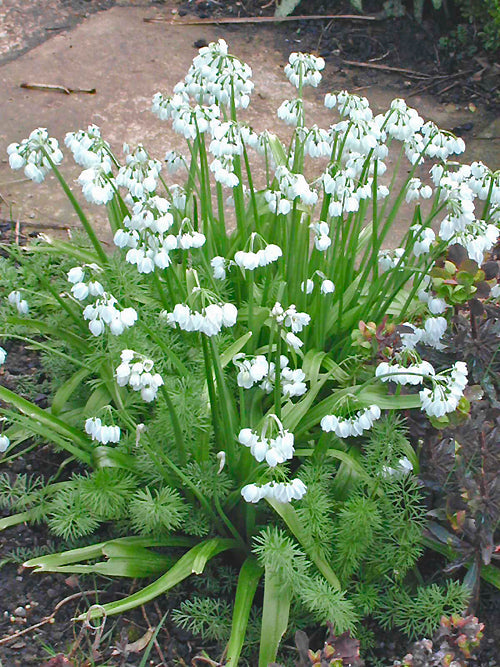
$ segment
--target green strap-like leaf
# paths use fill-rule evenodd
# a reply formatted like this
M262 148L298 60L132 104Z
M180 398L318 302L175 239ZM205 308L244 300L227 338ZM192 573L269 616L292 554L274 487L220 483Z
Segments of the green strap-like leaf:
M220 361L222 368L225 368L235 355L245 346L248 341L252 336L252 332L249 331L233 343L225 350L220 355Z
M84 367L80 369L75 373L59 388L54 396L51 407L51 411L53 415L59 415L71 396L82 383L85 378L91 373L90 369Z
M85 351L89 348L85 339L70 331L59 327L54 327L41 320L35 319L16 317L13 316L6 319L7 324L12 324L16 326L22 326L54 338L56 340L63 340L72 346L83 351Z
M137 607L146 603L169 590L192 574L201 574L207 562L212 558L223 551L237 547L236 541L231 539L213 538L197 545L181 557L173 567L156 581L124 599L94 608L90 611L90 618L98 618L105 614L109 616L121 613ZM87 612L78 616L76 620L83 620L87 618Z
M35 246L30 246L30 252L34 252L58 255L65 257L73 257L83 263L89 264L98 262L97 255L90 250L86 250L71 243L57 239L51 239L50 244Z
M34 510L28 510L23 512L6 517L0 520L0 531L4 530L10 527L32 520L36 515Z
M389 395L387 387L379 385L370 385L360 390L359 386L347 387L336 391L309 410L306 413L298 424L295 434L297 438L319 423L324 416L335 411L335 407L341 398L347 394L355 394L363 405L377 404L381 409L394 410L402 410L414 408L418 408L422 405L418 394L398 395Z
M275 661L278 648L282 637L286 631L288 624L289 614L291 599L291 592L289 588L283 585L282 578L273 570L267 567L265 571L264 596L262 616L261 638L259 656L259 667L266 667Z
M237 666L245 638L246 630L252 604L257 587L263 572L262 568L255 559L250 557L244 563L239 574L232 619L231 629L231 633L226 652L226 665L232 667Z
M27 400L4 387L0 387L0 399L14 406L21 412L42 425L51 428L58 434L68 439L79 447L81 454L79 458L89 464L91 463L91 457L90 453L92 449L91 441L80 431L68 425L62 420ZM33 430L36 432L36 426Z
M63 566L75 563L79 563L99 557L106 553L111 554L117 554L117 549L124 548L141 548L158 546L171 547L189 547L193 545L193 538L173 537L160 539L147 537L133 536L116 539L58 553L45 555L28 560L24 563L24 567L29 568L35 568L36 572L43 571L52 572Z

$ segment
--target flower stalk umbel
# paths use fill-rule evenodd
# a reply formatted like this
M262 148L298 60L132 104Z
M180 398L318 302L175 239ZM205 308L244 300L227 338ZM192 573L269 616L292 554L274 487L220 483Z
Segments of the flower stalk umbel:
M162 161L141 144L133 150L126 145L123 165L95 126L66 135L66 144L84 170L77 180L87 201L107 206L116 252L109 258L58 167L64 159L57 142L42 128L8 149L10 165L40 183L53 169L89 235L90 247L77 252L51 308L64 304L71 323L59 330L67 346L72 344L86 363L57 396L55 413L37 412L42 436L52 427L58 444L95 469L90 487L107 474L127 500L116 508L116 519L129 519L132 531L168 542L173 531L184 531L198 541L184 556L185 576L225 549L239 549L247 560L241 576L250 591L265 570L265 605L272 606L280 571L302 584L288 589L283 604L295 597L320 619L335 613L337 630L348 630L362 614L339 588L351 581L362 556L349 571L342 558L342 546L324 545L332 518L324 499L341 507L361 497L364 517L376 502L389 502L388 485L408 484L415 456L401 475L390 475L412 452L394 447L384 456L364 465L365 445L388 420L387 413L414 407L442 422L466 407L467 366L459 360L449 369L434 368L424 357L429 347L443 349L452 306L438 278L430 279L431 271L445 265L448 248L459 243L480 265L499 237L500 178L483 164L459 165L448 159L464 151L463 141L425 121L400 98L385 112L374 116L366 99L341 90L325 96L329 128L308 127L306 89L319 83L325 61L309 54L292 54L285 70L296 96L279 107L278 116L295 129L288 147L268 131L258 134L242 120L253 90L250 67L228 53L224 40L202 48L184 80L175 86L173 95L155 94L152 111L186 140L186 156L169 150ZM57 336L55 329L41 324L45 312L17 289L8 298L31 329ZM376 356L359 359L360 338L372 331L376 341L384 325L400 334ZM270 556L276 543L294 552L302 570L286 569ZM386 250L387 235L399 217L411 221L399 248ZM262 637L261 665L274 661L281 634L277 631ZM258 530L268 519L269 504L289 528L289 536ZM65 405L80 382L88 382L93 392L78 409ZM245 632L240 627L229 641L228 664L237 665ZM406 175L399 187L385 160L394 148ZM67 484L73 506L96 502L93 494ZM26 402L5 391L0 396L31 416ZM383 509L370 524L373 533L395 529L382 523ZM306 156L317 167L314 178L303 175ZM454 280L472 292L477 288L459 272ZM491 294L482 291L480 298L498 299L498 288L490 281ZM152 597L164 591L162 578L146 593ZM126 602L104 606L108 614L126 608ZM0 436L0 448L12 447L7 434ZM48 520L60 530L54 506ZM68 248L53 240L53 248L64 255ZM248 553L255 541L259 564ZM110 520L99 505L94 515ZM255 167L263 159L265 180ZM386 573L384 586L400 574ZM427 179L422 165L433 162ZM397 570L405 573L416 556ZM185 179L184 185L173 182L173 174ZM253 601L237 595L239 606ZM77 336L68 329L81 321ZM101 495L111 487L99 481ZM75 522L66 534L78 535ZM237 612L247 619L250 606Z

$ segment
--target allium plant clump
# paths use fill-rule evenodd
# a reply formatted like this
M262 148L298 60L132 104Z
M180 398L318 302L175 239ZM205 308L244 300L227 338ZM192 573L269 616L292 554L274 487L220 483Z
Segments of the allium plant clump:
M89 470L25 498L21 520L43 518L60 537L75 539L94 530L103 521L120 520L131 534L113 541L115 550L123 550L120 575L158 577L138 594L92 610L93 615L118 613L162 594L223 552L232 550L241 566L226 660L237 665L256 588L264 581L260 666L273 661L291 614L299 610L313 622L332 621L339 633L353 628L366 614L377 615L390 625L392 599L423 600L427 592L407 576L422 551L421 532L425 514L416 477L418 462L397 413L418 408L437 424L468 412L466 363L436 369L424 356L430 348L443 349L453 303L438 294L430 271L445 266L449 248L458 244L480 265L499 237L500 177L480 162L462 166L453 160L464 151L464 141L424 120L400 98L376 116L366 99L341 90L325 95L329 128L307 125L306 87L319 85L324 60L308 54L292 54L285 70L294 94L277 111L293 133L287 144L268 131L257 133L243 120L253 91L251 68L229 53L223 39L200 50L187 74L170 95L156 93L151 110L186 140L185 155L169 150L161 161L144 146L126 147L123 162L94 126L67 134L65 143L83 170L77 181L87 202L106 206L116 250L108 255L59 168L64 156L44 128L8 148L10 166L39 183L52 171L66 192L88 236L88 245L46 239L25 250L18 261L35 265L40 253L60 257L63 274L37 277L44 302L32 300L29 286L8 295L5 336L41 334L47 341L31 341L67 364L67 377L46 411L1 387L0 396L9 405L0 446L8 458L20 450L28 432L39 433L83 463ZM69 571L87 558L93 562L109 553L104 543L28 562L29 567ZM437 625L441 614L463 610L468 591L456 585L431 589ZM182 549L185 554L164 574L165 561L150 550L156 547ZM400 218L409 222L398 249L386 248L387 236ZM485 301L499 299L496 278L481 295ZM391 343L374 347L367 343L369 331ZM393 173L386 167L389 151L399 153ZM105 572L119 574L110 558Z

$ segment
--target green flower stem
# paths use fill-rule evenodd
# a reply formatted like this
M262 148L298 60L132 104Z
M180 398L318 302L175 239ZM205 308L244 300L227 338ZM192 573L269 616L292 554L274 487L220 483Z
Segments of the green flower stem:
M219 498L216 493L214 497L214 502L217 512L227 528L229 532L235 539L244 553L249 551L247 544L243 539L238 531L225 513L221 506Z
M244 425L245 424L247 423L246 407L245 402L245 392L243 388L239 386L238 389L239 399L240 423Z
M479 219L487 220L487 214L490 206L492 191L493 193L494 179L492 175L490 178L490 184L484 206L483 210Z
M201 207L201 216L204 227L203 231L206 232L207 238L212 238L217 236L217 230L214 225L214 217L212 203L210 181L210 172L209 168L204 135L198 132L197 139L199 144L200 166L200 177L201 195L200 199ZM209 228L212 234L208 233Z
M73 207L81 222L103 266L108 265L108 258L91 224L85 215L80 205L76 199L61 173L52 160L49 154L43 149L44 156L45 156L50 165L53 172Z
M256 517L256 506L247 502L245 510L245 529L247 540L251 540L255 533Z
M250 199L252 207L253 212L254 224L248 231L253 231L257 228L259 219L258 212L257 204L251 171L248 155L245 145L243 145L243 153L248 183L250 194Z
M224 443L221 434L219 404L217 400L216 391L213 379L212 365L208 343L205 335L200 333L200 338L202 346L207 384L212 416L212 422L214 431L215 441L218 448L224 450ZM208 451L206 454L206 459L208 459Z
M169 303L166 295L164 291L162 286L161 281L156 271L157 270L153 270L152 275L153 282L155 286L158 296L163 308L167 311L169 308Z
M293 300L296 293L296 284L299 277L295 261L297 256L296 241L298 221L297 216L297 200L295 199L293 203L290 222L288 226L287 243L286 268L286 279L288 286L288 295L290 300Z
M173 402L165 385L161 385L161 390L169 411L173 429L174 429L174 435L177 448L177 452L182 466L187 462L187 453L182 430Z
M210 337L210 344L212 355L212 361L217 384L220 395L220 404L223 420L223 427L225 438L225 445L223 448L228 457L228 465L233 473L234 472L235 460L235 455L234 438L238 429L235 410L234 401L228 389L220 359L220 355L213 337Z
M225 222L225 213L224 198L222 186L219 182L216 182L216 188L218 212L219 231L218 236L218 245L217 250L224 258L227 251L227 238Z
M376 247L378 236L378 204L377 195L378 177L377 179L378 171L378 160L375 160L374 165L374 170L372 188L372 247ZM372 275L375 280L378 278L378 261L373 263L372 268Z
M241 159L237 154L233 159L234 168L234 172L238 178L238 184L233 189L233 194L235 205L236 218L238 234L242 242L247 238L249 229L245 209L244 197L242 181Z
M254 271L250 270L245 270L246 276L248 295L248 330L254 333L254 319L253 315L254 311ZM257 342L254 335L249 343L249 352L252 352L254 346Z
M280 360L282 345L281 332L282 331L278 330L277 342L276 345L275 368L275 375L274 398L274 407L275 413L277 418L281 420L281 403L282 399L281 392L281 369Z
M161 336L143 322L140 323L142 327L152 339L156 342L172 364L177 370L181 376L185 377L189 375L189 370L170 347L164 341Z

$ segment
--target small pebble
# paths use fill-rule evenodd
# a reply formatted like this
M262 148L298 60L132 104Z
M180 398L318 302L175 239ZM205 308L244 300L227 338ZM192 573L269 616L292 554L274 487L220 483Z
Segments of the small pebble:
M27 615L26 610L24 607L20 606L14 610L14 615L20 617L24 618Z

